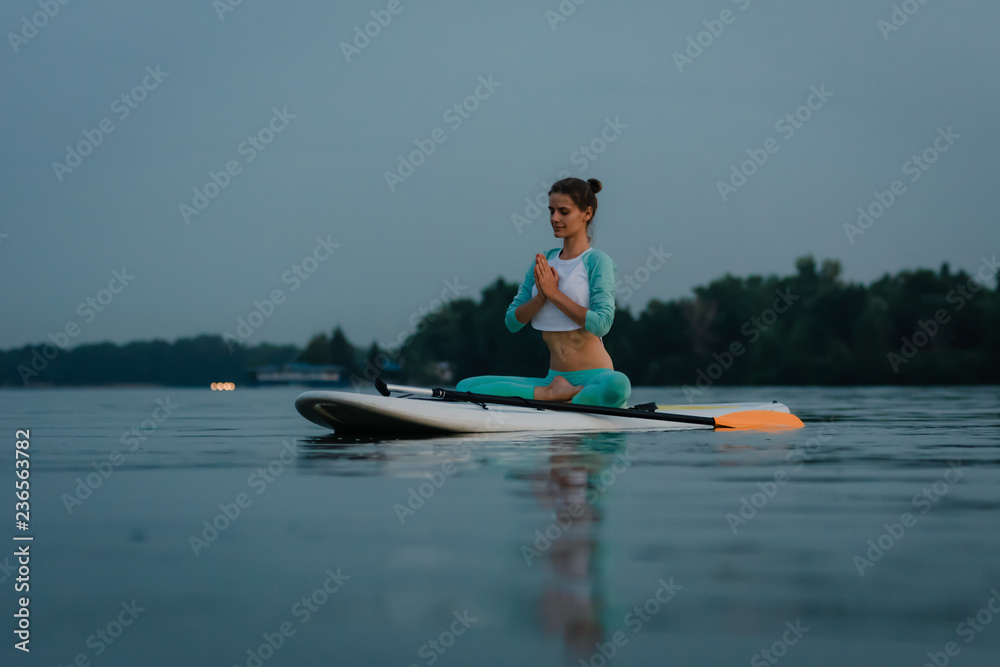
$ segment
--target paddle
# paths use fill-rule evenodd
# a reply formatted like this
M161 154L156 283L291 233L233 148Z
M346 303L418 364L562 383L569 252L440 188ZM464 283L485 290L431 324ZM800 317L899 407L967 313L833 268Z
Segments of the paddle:
M800 428L804 426L803 422L795 416L788 413L763 410L733 412L719 417L703 417L668 413L656 411L656 405L651 403L629 408L616 408L512 397L488 395L435 388L414 387L397 385L388 385L380 378L375 378L375 385L380 394L388 397L392 391L436 398L480 404L484 403L530 407L540 409L658 420L718 427L745 429Z

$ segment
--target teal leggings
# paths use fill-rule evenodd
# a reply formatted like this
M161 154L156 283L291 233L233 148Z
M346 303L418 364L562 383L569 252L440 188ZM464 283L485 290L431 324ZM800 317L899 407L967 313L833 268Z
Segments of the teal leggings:
M456 385L456 390L500 396L511 396L532 399L535 387L546 386L557 376L562 376L572 385L584 387L571 399L571 403L612 407L624 407L630 396L631 390L630 380L623 373L609 369L600 368L569 372L550 370L545 378L489 375L465 378Z

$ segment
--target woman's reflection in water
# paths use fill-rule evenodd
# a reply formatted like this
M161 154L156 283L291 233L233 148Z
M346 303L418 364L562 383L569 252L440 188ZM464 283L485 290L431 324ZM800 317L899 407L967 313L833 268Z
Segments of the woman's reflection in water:
M537 555L536 563L549 569L551 576L547 578L540 601L540 613L546 633L560 633L572 653L584 655L592 652L595 643L603 640L605 628L602 618L605 583L602 576L601 541L597 528L602 516L603 500L630 463L625 455L625 433L563 435L552 438L548 469L538 471L531 476L533 493L551 520L533 534L529 552Z

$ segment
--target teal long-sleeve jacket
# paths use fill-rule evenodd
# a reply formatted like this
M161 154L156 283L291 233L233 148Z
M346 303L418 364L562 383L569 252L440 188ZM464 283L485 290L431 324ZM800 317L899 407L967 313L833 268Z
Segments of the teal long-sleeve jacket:
M585 318L585 330L599 337L606 335L612 326L615 310L615 286L617 282L617 267L609 255L593 247L583 258L590 286L590 305ZM510 332L517 332L527 324L518 321L514 314L517 308L531 299L531 293L534 286L534 260L532 260L516 295L506 313L505 324ZM546 252L546 259L550 260L561 252L561 248L555 248Z

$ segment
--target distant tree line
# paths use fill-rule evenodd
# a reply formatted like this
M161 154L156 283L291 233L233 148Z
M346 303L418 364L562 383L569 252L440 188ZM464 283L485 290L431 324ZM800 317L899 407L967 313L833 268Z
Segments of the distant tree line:
M700 389L713 384L803 384L807 385L884 384L967 384L1000 383L1000 295L991 285L997 268L984 265L985 278L952 271L946 263L939 271L919 270L884 276L868 286L842 282L840 262L826 259L819 267L811 256L798 259L795 275L739 278L727 275L694 290L694 297L668 301L652 299L636 317L628 308L618 308L613 325L604 342L617 369L628 375L634 385L686 385ZM549 355L539 332L527 326L516 334L508 333L502 319L518 287L501 279L484 290L479 303L459 298L433 316L402 350L406 367L420 372L430 360L451 360L456 378L485 374L544 376Z
M797 261L795 275L735 277L728 275L693 290L693 297L667 301L652 299L638 315L620 306L610 333L603 339L617 369L627 374L635 385L685 385L695 392L714 384L866 385L871 384L967 384L1000 383L1000 293L991 285L997 268L985 263L978 275L951 271L947 263L937 271L919 270L888 274L867 286L842 282L840 262L803 257ZM50 344L0 351L0 386L150 384L198 386L217 381L245 379L255 366L295 361L343 365L355 379L388 372L392 380L441 384L443 361L451 371L452 383L466 376L489 374L544 376L549 357L540 333L529 326L512 335L502 321L519 285L500 279L484 289L479 300L457 298L421 320L401 350L383 351L375 341L367 349L352 346L340 328L314 336L303 350L293 345L236 346L232 353L220 335L176 340L135 342L120 346L105 342L63 350Z

